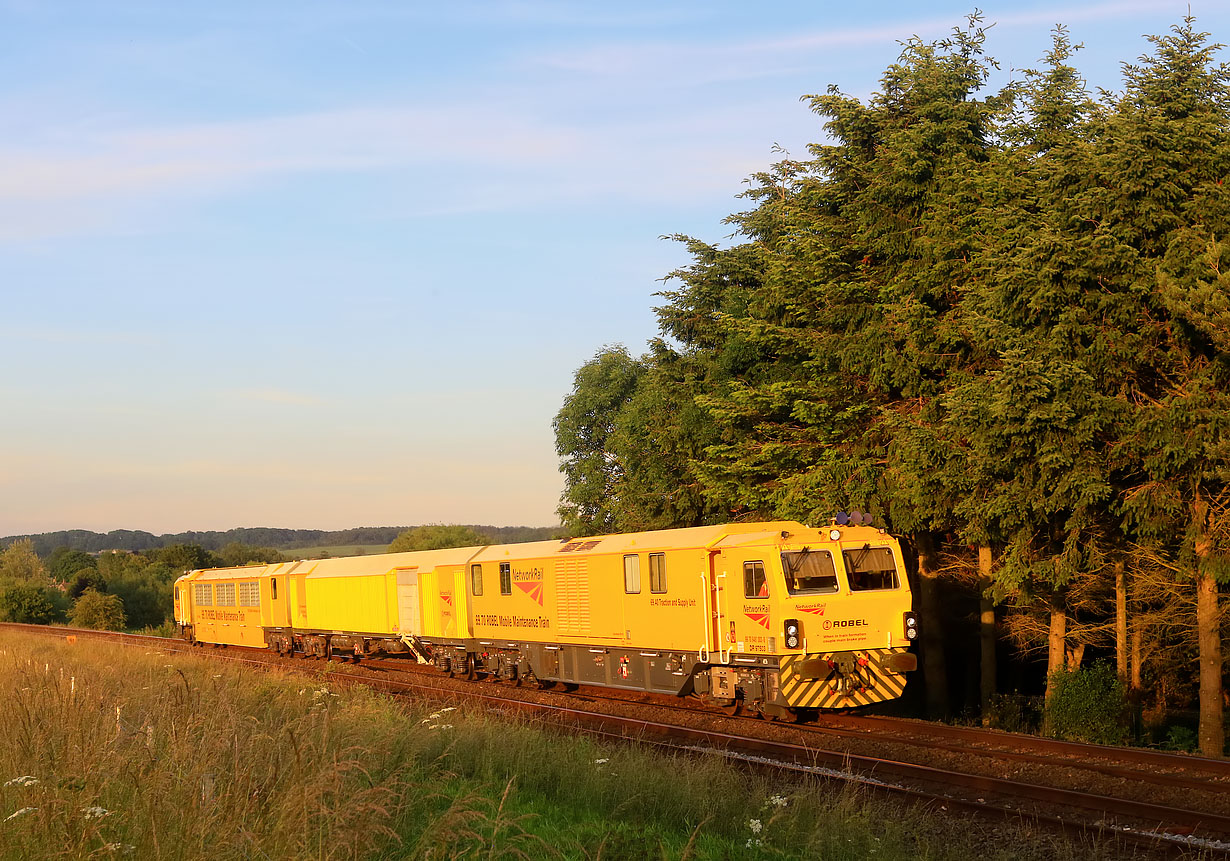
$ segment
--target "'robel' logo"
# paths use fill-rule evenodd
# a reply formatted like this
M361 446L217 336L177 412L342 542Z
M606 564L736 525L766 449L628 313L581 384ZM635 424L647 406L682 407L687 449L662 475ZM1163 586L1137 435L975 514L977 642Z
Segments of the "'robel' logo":
M823 624L823 628L826 630L833 628L846 628L867 627L869 623L864 619L848 620L832 620L826 619Z

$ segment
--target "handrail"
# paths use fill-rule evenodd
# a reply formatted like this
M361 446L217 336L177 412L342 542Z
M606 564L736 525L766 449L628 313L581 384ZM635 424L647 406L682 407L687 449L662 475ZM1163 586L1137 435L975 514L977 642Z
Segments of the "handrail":
M718 584L715 591L715 598L714 602L716 614L716 629L718 638L719 654L719 661L724 664L729 664L732 650L728 648L724 650L724 656L722 647L723 643L729 644L725 638L722 631L722 620L720 606L720 591L722 591L722 586ZM714 578L718 581L725 580L727 576L726 571Z
M700 573L702 581L703 634L702 643L698 651L698 659L703 663L708 663L709 659L708 638L710 634L709 627L710 623L708 601L709 582L705 570Z

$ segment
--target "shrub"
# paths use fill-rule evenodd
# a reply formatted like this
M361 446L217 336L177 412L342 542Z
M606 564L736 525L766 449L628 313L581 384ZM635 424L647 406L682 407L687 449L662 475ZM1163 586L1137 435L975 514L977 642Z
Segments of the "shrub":
M124 628L126 619L122 600L117 595L103 594L91 589L83 593L73 605L70 615L70 622L77 627L104 630L120 630Z
M1128 739L1128 706L1125 687L1110 663L1100 662L1090 667L1056 671L1048 678L1048 696L1044 707L1047 735L1056 738L1102 744L1125 744Z
M43 589L32 585L14 585L0 594L0 614L9 621L18 623L47 624L56 617L56 610Z
M1187 726L1177 725L1169 728L1165 739L1162 743L1162 747L1169 750L1192 752L1198 748L1198 737L1196 731Z

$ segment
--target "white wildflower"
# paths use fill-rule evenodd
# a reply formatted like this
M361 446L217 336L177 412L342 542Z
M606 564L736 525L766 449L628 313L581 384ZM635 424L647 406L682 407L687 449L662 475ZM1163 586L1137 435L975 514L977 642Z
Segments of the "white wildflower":
M215 679L219 679L222 677L221 674L216 674L212 676Z
M8 780L3 786L6 788L11 786L26 787L36 785L40 782L35 776L27 775Z
M749 821L748 826L754 834L759 834L762 830L762 822L758 819L753 819Z
M594 764L604 764L609 762L609 758L599 758L594 760Z
M438 714L442 715L456 710L456 707L448 707L439 711Z
M92 806L81 809L85 819L98 819L110 815L111 812L99 806Z
M769 804L776 807L786 807L789 803L787 797L779 795L773 795L768 800Z
M16 811L5 819L4 823L18 818L26 814L36 811L39 808L31 807L25 807Z

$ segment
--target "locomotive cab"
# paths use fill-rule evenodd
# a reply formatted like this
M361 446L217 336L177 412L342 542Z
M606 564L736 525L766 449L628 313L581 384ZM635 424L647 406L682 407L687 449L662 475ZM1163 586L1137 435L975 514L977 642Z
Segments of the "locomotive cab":
M793 524L796 528L758 537L744 536L724 542L714 563L715 603L720 645L707 678L698 687L719 702L749 701L769 715L783 716L814 708L843 708L868 705L901 695L907 673L916 667L916 657L907 651L918 632L899 544L882 530L863 525L815 529Z

